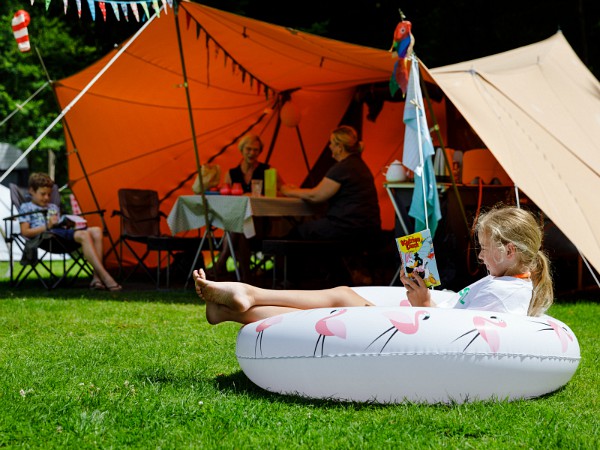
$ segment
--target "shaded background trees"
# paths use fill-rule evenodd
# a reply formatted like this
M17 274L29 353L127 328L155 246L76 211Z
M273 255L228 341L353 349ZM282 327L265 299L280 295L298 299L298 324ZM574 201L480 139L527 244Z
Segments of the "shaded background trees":
M596 0L563 0L505 1L457 0L450 2L438 0L400 1L383 0L323 1L308 0L294 4L271 0L215 0L202 3L235 13L336 39L376 48L389 49L394 28L400 19L399 8L413 24L413 33L416 39L415 52L426 65L431 68L492 54L532 43L549 37L560 29L583 61L598 78L600 71L600 53L596 48L600 39L600 3ZM107 22L103 21L100 12L96 10L96 21L92 21L86 2L82 2L82 18L78 18L74 0L69 0L68 14L63 14L63 1L53 0L46 12L45 1L39 0L32 6L28 0L4 0L0 5L0 18L3 25L0 37L0 121L48 80L36 51L24 54L18 52L10 25L13 14L19 9L26 9L33 18L28 28L33 44L39 51L50 77L55 80L75 73L98 59L136 31L140 26L130 14L129 22L116 20L109 7ZM51 89L47 87L35 100L0 128L0 142L9 142L25 150L57 115L58 111ZM62 127L56 126L28 157L31 170L47 170L48 149L57 155L57 180L61 185L67 181L66 160Z

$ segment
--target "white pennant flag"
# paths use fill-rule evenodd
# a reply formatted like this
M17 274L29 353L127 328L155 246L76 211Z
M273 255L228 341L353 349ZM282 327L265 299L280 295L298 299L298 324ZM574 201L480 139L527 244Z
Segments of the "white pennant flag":
M114 13L117 20L118 21L120 21L120 16L118 6L119 5L115 3L111 3L112 8Z

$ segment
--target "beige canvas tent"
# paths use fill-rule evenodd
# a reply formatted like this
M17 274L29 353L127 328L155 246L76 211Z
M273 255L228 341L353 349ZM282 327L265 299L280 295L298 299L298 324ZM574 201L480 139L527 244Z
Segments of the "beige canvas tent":
M494 155L518 187L541 208L558 227L576 246L596 269L600 269L600 211L598 200L600 189L600 84L580 60L569 45L561 32L541 42L496 55L430 70L437 83Z

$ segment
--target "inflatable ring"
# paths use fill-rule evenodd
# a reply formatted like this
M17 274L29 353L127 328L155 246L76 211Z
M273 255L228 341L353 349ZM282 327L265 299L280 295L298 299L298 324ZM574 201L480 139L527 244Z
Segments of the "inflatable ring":
M559 389L571 379L580 362L580 349L575 335L565 324L549 316L533 317L483 311L443 308L399 307L406 295L403 287L363 287L354 289L377 306L373 307L321 308L283 314L242 326L237 337L236 355L241 368L251 381L267 391L319 399L382 403L461 403L478 400L511 400L537 397ZM451 294L441 291L431 291L437 304L446 302Z

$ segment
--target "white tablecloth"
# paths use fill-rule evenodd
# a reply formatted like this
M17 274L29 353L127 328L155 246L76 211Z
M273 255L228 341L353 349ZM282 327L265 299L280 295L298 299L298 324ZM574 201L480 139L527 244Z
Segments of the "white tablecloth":
M292 216L308 216L316 214L319 210L319 206L294 198L278 197L274 198L266 197L206 195L209 211L209 218L213 226L228 231L242 233L249 238L256 235L252 216L269 216L273 217ZM172 233L175 234L184 231L202 228L206 225L202 199L201 195L186 195L178 198L168 216L167 221Z

